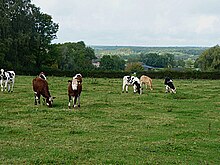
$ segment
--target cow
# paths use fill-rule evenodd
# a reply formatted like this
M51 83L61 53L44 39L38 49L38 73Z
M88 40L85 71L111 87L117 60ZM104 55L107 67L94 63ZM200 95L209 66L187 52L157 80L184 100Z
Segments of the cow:
M4 69L1 69L0 72L1 72L0 75L0 80L1 90L2 92L6 91L6 88L8 92L13 92L14 85L15 79L15 72L13 71L4 71Z
M150 90L153 90L152 83L152 79L150 77L143 75L140 77L141 91L141 93L143 93L143 89L144 85L146 86L146 90L147 90L147 86L149 86Z
M128 93L128 86L133 86L134 92L135 94L136 92L140 94L140 88L141 90L140 81L137 77L133 76L124 76L123 79L123 80L122 90L123 94L126 87L126 93Z
M46 103L48 107L52 107L53 99L55 99L55 97L51 97L49 90L48 84L46 80L45 80L41 78L37 77L35 78L34 78L32 82L33 86L33 88L35 99L35 105L37 105L37 103L40 104L40 96L42 95L44 98L44 102L46 99Z
M44 72L42 72L37 76L45 80L47 80L47 79Z
M82 90L82 75L80 74L76 74L73 78L72 80L68 80L68 94L69 100L68 107L70 110L71 106L71 102L72 98L74 98L73 101L73 108L77 107L76 103L78 99L78 106L80 109L80 97Z
M173 83L173 80L168 77L166 77L164 82L165 88L165 92L168 93L168 92L172 93L176 93L176 89Z

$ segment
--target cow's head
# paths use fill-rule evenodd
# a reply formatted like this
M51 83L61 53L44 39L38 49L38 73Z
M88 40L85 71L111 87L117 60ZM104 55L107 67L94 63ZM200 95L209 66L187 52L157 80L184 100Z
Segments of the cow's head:
M47 79L44 72L41 72L39 75L39 77L45 80Z
M1 69L0 72L0 76L3 76L4 72L4 69Z
M166 94L168 92L172 93L176 93L176 89L172 83L172 85L170 84L166 85L165 86L166 90Z
M176 89L173 84L170 88L170 92L172 93L176 93Z
M52 107L53 101L53 99L57 98L55 97L48 97L50 98L46 98L46 103L48 107Z
M139 82L135 81L133 84L135 87L137 93L140 94L141 92L141 87Z

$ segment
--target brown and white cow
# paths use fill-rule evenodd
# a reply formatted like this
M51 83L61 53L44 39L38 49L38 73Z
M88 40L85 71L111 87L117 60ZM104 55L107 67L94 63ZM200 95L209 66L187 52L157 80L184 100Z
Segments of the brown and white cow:
M46 80L45 80L41 78L38 77L34 78L32 82L33 86L33 90L35 95L35 105L37 105L37 103L40 104L40 96L42 95L46 101L46 103L48 107L52 107L53 99L56 97L51 97L49 90L48 84Z
M76 107L76 103L78 99L78 107L80 107L80 97L82 90L82 75L80 74L76 74L73 78L72 80L68 80L68 94L69 100L68 107L71 108L71 102L72 98L74 98L73 103L73 108Z
M141 91L141 93L143 93L143 89L144 85L146 86L146 90L147 90L147 86L149 86L150 90L153 90L152 83L152 79L150 77L143 75L140 77Z

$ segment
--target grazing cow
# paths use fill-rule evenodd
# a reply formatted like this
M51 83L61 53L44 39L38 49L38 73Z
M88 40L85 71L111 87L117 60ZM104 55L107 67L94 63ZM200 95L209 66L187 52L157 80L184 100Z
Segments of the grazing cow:
M122 92L124 92L125 87L126 89L126 93L128 93L128 86L133 86L134 92L134 93L138 92L140 95L140 90L141 86L140 85L140 81L137 77L133 76L124 76L123 79Z
M165 92L167 93L168 92L172 93L176 93L176 89L173 83L172 79L171 79L168 77L166 77L164 82L165 86L165 90L166 88Z
M147 90L147 86L149 86L150 90L153 90L152 83L152 79L150 77L143 75L140 77L141 91L142 94L143 90L143 86L145 85L146 86L146 90Z
M48 107L52 107L53 99L56 97L51 97L49 90L48 84L46 80L45 80L41 78L38 77L34 78L32 82L33 84L33 89L35 96L35 105L37 105L37 103L40 104L40 96L42 95L46 101L46 103Z
M47 80L47 79L44 72L42 72L37 76L45 80Z
M71 99L74 98L73 103L73 108L77 107L76 106L77 98L78 100L78 107L80 107L80 97L82 89L82 75L80 74L76 74L73 78L72 80L68 80L68 94L69 100L68 107L71 108Z
M6 91L7 88L8 92L13 92L14 85L15 79L15 72L13 71L6 71L5 73L4 69L1 69L0 78L1 91Z

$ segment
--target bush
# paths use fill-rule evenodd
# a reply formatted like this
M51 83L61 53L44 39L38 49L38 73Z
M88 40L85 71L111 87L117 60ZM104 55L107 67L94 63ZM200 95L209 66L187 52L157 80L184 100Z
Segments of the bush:
M80 73L81 73L83 77L103 78L121 78L126 75L131 75L131 73L130 72L118 71L103 71L97 70L85 71L62 71L58 69L47 69L45 70L24 70L16 71L16 74L21 75L30 75L34 76L38 75L41 71L44 71L47 76L54 76L63 77L61 76L73 77L75 74ZM169 77L173 79L220 79L220 72L211 72L191 71L183 71L185 72L175 71L165 70L163 71L149 71L137 72L137 77L140 77L141 75L145 75L155 79L162 79L168 76Z

